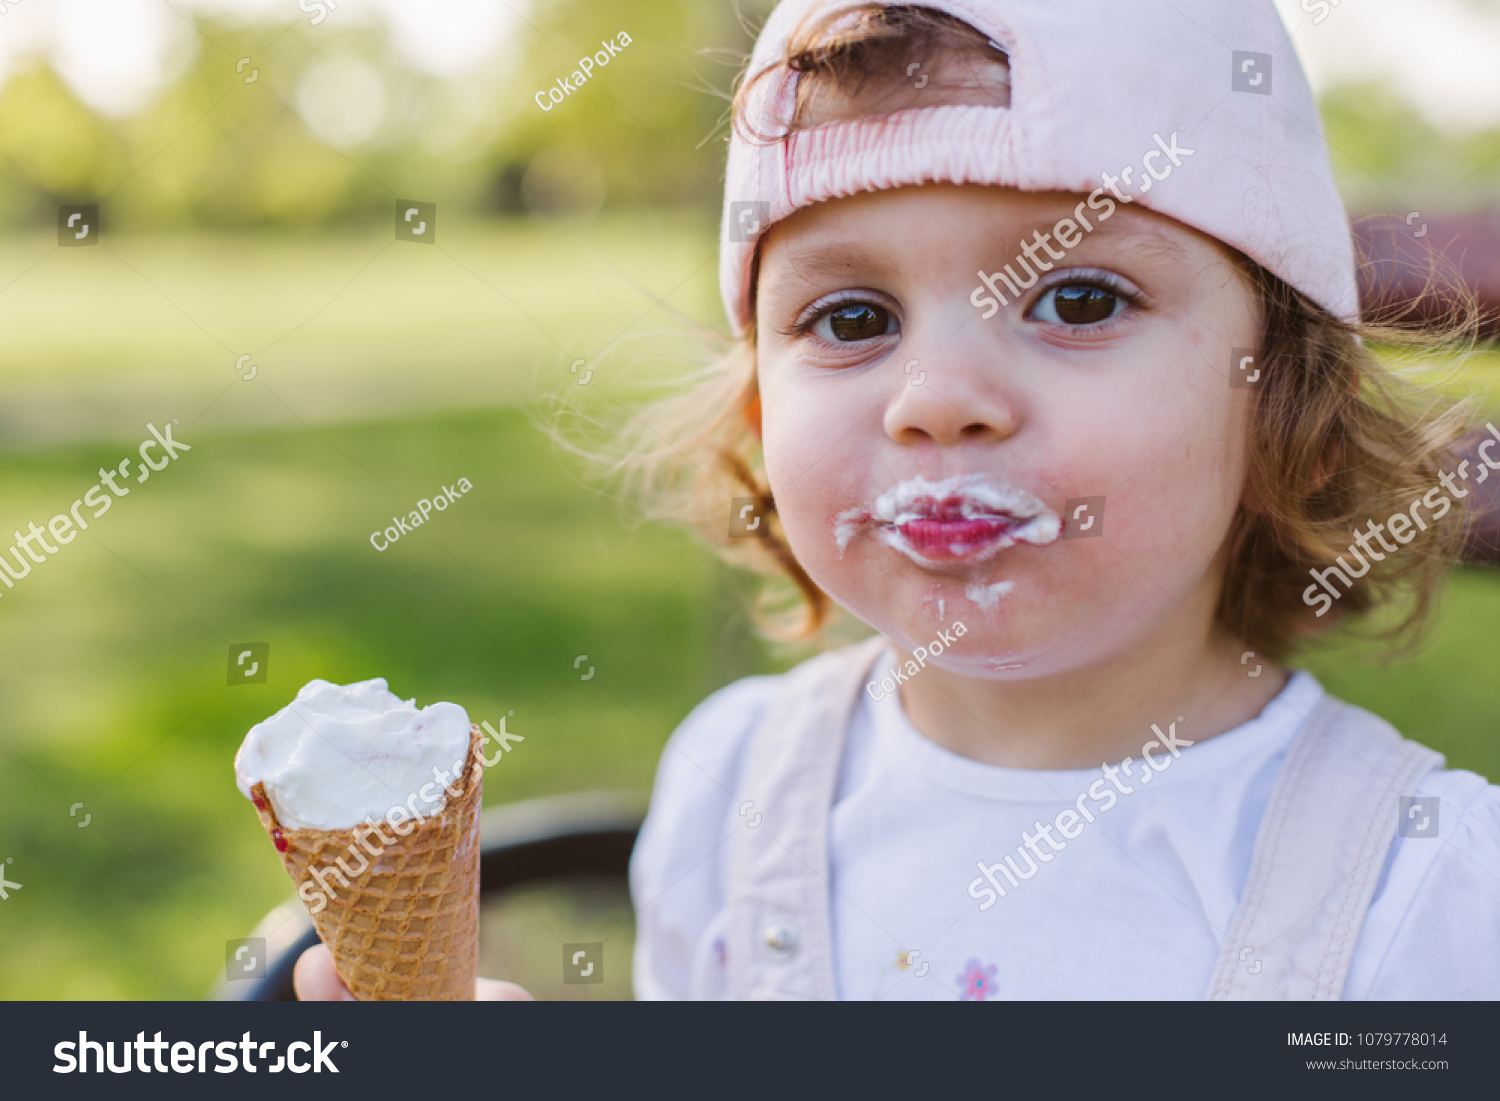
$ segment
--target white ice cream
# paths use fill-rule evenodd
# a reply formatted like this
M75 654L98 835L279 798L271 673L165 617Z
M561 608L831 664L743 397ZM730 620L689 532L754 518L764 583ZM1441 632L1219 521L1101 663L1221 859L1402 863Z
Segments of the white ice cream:
M371 816L378 818L398 804L424 816L438 811L444 803L443 786L456 780L467 758L471 724L463 707L442 701L421 709L391 693L384 678L342 686L319 679L304 685L295 701L249 731L234 760L238 786L248 799L255 783L262 782L279 821L286 828L349 829Z
M896 526L930 515L930 503L956 497L960 500L959 511L965 519L1003 513L1032 522L1012 534L1012 539L1045 545L1057 538L1059 517L1039 499L1024 489L997 482L982 474L968 474L934 482L918 477L900 482L878 497L870 514L875 520Z
M1020 542L1042 547L1055 541L1061 533L1061 518L1030 491L994 480L986 475L973 473L931 482L919 476L900 482L878 496L869 510L858 507L843 510L833 518L833 531L840 558L854 536L871 526L879 530L881 540L921 564L927 561L900 531L904 524L932 517L944 503L956 500L958 516L967 519L1007 516L1016 524L971 561L982 561Z
M1001 580L989 585L971 584L965 590L965 596L982 610L992 610L997 606L1000 598L1008 594L1014 588L1014 582L1007 580Z

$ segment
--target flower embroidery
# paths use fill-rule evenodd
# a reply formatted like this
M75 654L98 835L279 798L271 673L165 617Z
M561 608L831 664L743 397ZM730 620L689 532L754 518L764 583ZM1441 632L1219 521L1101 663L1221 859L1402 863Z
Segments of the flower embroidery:
M971 958L966 962L965 970L957 979L961 987L960 1000L984 1000L994 992L996 986L994 978L998 969L997 965L982 966L978 959Z

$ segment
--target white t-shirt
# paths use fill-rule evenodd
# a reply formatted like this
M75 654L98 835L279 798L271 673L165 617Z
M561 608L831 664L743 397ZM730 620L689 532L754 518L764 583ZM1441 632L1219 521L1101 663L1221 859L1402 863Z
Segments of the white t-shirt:
M863 693L853 716L830 823L831 912L838 990L844 999L1201 999L1243 888L1259 823L1289 744L1324 692L1312 675L1299 671L1256 720L1156 761L1168 763L1144 787L1120 773L1114 802L1087 796L1103 770L1030 771L992 766L949 753L914 730L894 693L877 703ZM632 859L631 888L638 919L634 986L641 999L725 998L726 883L733 837L753 821L753 808L741 816L736 798L745 749L780 680L756 676L711 695L684 721L663 752L651 808ZM1395 839L1362 930L1343 996L1350 999L1500 998L1500 788L1467 771L1432 772L1411 795L1439 797L1438 836ZM1096 821L1064 820L1076 836L1049 846L1035 828L1082 802ZM989 866L1004 898L980 875L979 863ZM1019 878L994 867L1008 856Z

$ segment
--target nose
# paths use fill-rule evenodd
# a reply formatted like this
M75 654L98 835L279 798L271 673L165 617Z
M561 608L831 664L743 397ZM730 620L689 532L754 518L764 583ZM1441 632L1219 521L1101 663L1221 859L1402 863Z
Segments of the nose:
M899 390L887 406L883 425L889 437L899 444L913 446L930 443L949 448L963 442L998 443L1015 434L1021 421L1015 401L1006 393L992 349L988 355L976 348L966 350L954 348L920 360L919 367L907 374L897 373L894 366L886 367ZM918 369L927 372L919 385L913 385ZM910 361L897 355L896 365Z

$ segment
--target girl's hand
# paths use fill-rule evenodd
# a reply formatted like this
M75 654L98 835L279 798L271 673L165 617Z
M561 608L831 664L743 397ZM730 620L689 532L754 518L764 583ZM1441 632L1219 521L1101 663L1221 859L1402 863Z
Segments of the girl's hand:
M356 1000L339 977L326 945L318 944L303 953L294 968L294 986L299 1000L318 1001L347 1001ZM476 982L476 1001L534 1000L530 994L518 985L501 981L479 978Z

